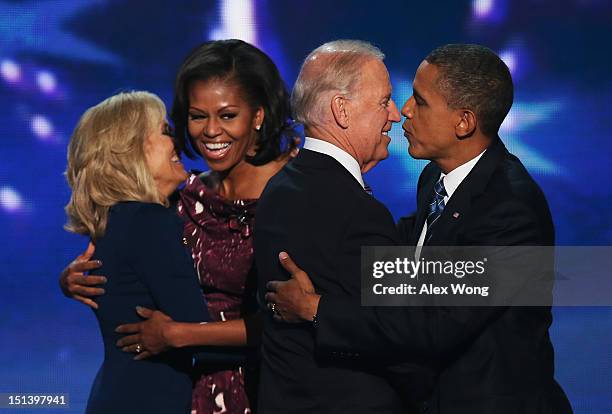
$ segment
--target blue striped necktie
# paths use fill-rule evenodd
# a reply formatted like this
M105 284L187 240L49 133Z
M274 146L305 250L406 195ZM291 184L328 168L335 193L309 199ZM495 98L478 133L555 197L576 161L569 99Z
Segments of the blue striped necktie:
M431 202L429 206L429 213L426 220L427 222L427 231L425 239L425 242L428 242L431 237L433 227L437 222L443 211L445 207L444 197L448 195L447 194L443 181L443 177L441 177L434 186L434 194Z

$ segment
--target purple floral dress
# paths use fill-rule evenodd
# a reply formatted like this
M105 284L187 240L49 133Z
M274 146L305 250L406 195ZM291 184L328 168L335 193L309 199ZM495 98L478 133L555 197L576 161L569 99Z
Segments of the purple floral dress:
M191 174L177 204L179 215L185 220L184 243L191 248L193 260L212 320L222 321L244 317L246 298L253 298L256 285L256 277L253 267L253 253L252 230L254 222L254 213L257 200L227 200L218 195L218 179L214 173L205 173L199 176ZM245 385L245 367L215 367L201 371L194 385L192 403L192 414L246 414L251 412Z

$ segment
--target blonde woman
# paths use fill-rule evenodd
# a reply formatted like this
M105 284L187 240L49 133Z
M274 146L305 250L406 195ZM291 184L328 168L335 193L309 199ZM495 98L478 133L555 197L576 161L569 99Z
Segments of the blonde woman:
M104 343L104 361L95 379L88 402L87 413L157 412L172 413L189 413L191 406L191 355L178 349L144 361L133 361L133 355L124 352L115 345L120 336L114 332L116 326L127 321L139 322L135 307L140 305L160 310L177 320L188 322L208 321L209 317L206 304L202 299L192 261L182 242L183 222L169 206L168 198L187 177L176 151L165 120L166 112L164 105L158 97L147 92L133 92L114 95L86 111L79 121L69 143L66 176L73 193L66 209L68 217L67 230L88 236L95 244L95 256L103 265L96 273L107 275L106 294L98 298L99 309L95 310ZM135 351L139 351L140 344L134 344Z

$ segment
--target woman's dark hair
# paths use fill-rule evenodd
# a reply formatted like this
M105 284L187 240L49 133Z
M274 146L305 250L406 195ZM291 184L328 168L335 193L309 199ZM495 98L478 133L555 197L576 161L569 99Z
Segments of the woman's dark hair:
M262 165L277 158L284 152L292 149L296 146L290 115L289 94L276 66L268 56L257 48L241 40L230 39L205 42L192 51L187 57L179 69L176 78L174 99L170 115L176 130L176 142L178 149L192 159L199 153L187 130L189 103L189 90L193 82L220 79L237 85L245 101L254 108L262 106L266 115L259 131L255 156L247 156L246 160L253 165Z

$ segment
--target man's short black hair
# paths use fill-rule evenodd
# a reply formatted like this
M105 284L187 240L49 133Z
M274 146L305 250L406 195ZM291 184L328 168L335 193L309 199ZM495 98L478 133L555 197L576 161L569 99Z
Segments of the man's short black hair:
M488 48L480 45L470 44L449 44L435 49L425 58L427 62L439 68L440 72L437 83L440 92L446 97L449 108L455 109L464 108L474 111L477 117L481 131L487 136L496 137L499 129L513 103L513 84L511 75L507 66L498 55Z

